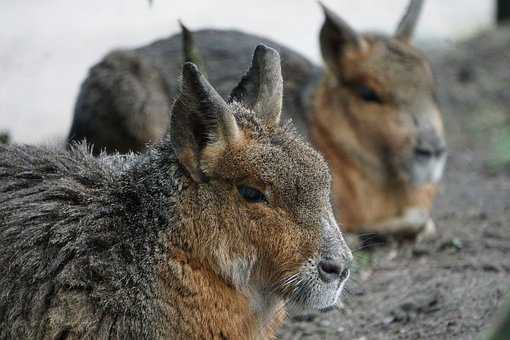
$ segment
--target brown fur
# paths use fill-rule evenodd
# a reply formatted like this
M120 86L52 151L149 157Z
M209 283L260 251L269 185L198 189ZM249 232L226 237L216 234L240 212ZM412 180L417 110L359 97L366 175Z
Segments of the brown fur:
M322 79L312 94L310 121L310 131L311 139L328 161L333 174L333 196L335 204L341 211L341 218L348 231L361 233L374 232L384 234L416 234L433 225L430 219L430 213L438 188L437 179L424 181L413 177L413 167L416 148L423 143L425 151L444 153L444 135L441 117L434 94L435 86L429 65L424 56L408 43L413 29L400 27L404 32L400 38L385 37L373 34L358 34L328 9L324 8L327 17L321 32L321 46L327 66ZM414 0L412 6L418 6L420 1Z
M139 154L92 157L88 149L72 147L69 152L26 146L0 146L0 331L2 339L272 339L290 307L297 310L329 308L337 303L348 275L352 257L335 220L329 199L331 178L325 160L298 136L290 124L279 124L283 86L278 52L260 44L255 51L252 66L226 102L192 63L184 64L182 92L173 106L170 133L158 143Z
M96 145L95 152L102 150L140 150L143 144L157 140L160 136L150 134L133 139L125 136L138 135L138 120L147 122L146 127L156 123L143 116L145 106L156 108L151 110L157 117L169 109L159 96L147 97L137 88L147 88L149 93L166 90L161 96L174 97L177 72L182 60L194 60L199 50L208 64L208 77L225 98L249 60L245 59L246 51L261 42L272 45L282 54L285 79L283 110L295 123L302 135L311 139L331 164L334 180L333 195L338 214L350 232L366 232L416 234L425 230L432 231L434 226L430 215L446 153L441 116L435 98L435 84L426 58L411 45L412 36L424 0L412 0L395 34L390 37L373 34L360 34L323 5L326 19L320 33L320 43L326 67L323 72L297 53L265 38L233 31L205 30L196 32L192 38L190 32L183 27L184 34L174 36L131 51L119 51L109 55L92 69L80 92L69 140L78 140L86 137ZM157 70L166 86L160 86L159 81L148 79L133 71L133 64L142 64L141 70ZM116 123L115 127L105 124L104 119ZM377 97L363 100L363 95L373 96L374 92Z

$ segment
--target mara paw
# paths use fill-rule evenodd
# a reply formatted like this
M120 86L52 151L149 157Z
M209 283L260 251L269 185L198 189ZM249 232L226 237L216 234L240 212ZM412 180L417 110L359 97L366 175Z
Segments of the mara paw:
M417 242L430 240L435 238L437 234L436 225L432 218L429 218L424 227L421 231L417 236Z

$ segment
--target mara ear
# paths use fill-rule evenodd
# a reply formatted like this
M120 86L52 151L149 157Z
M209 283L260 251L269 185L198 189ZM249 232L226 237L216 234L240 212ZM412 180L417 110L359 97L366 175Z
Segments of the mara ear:
M330 9L320 2L319 3L324 13L325 20L320 31L320 45L323 58L330 68L336 71L337 65L341 57L346 50L354 50L361 51L365 48L366 43L363 37L353 29L341 18Z
M205 64L201 56L200 52L195 43L194 37L192 32L185 26L181 20L178 20L181 29L182 45L183 62L190 62L195 64L199 69L203 75L207 78L207 74Z
M194 64L188 62L184 64L182 78L182 90L173 107L170 125L170 140L180 163L197 183L203 182L208 179L200 167L201 153L205 147L213 143L223 150L227 145L237 143L241 137L241 132L233 115L228 105L224 100L209 83Z
M424 4L424 0L411 0L406 12L405 13L398 26L395 34L395 38L401 41L408 43L411 41L414 32L421 12Z
M279 125L282 110L283 90L283 81L281 71L281 66L280 57L277 51L271 48L261 44L256 47L253 57L250 69L237 86L233 90L230 97L230 101L234 101L239 103L258 114L262 115L266 122L273 126Z

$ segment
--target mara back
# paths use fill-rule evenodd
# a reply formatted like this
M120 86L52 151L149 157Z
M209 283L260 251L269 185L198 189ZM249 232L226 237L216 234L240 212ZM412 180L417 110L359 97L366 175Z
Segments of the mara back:
M168 127L171 104L178 93L181 65L186 61L192 61L185 55L185 47L180 33L133 50L119 50L111 52L92 68L82 85L76 102L72 124L68 139L70 143L87 139L91 144L96 155L103 150L110 153L118 151L122 153L143 150L147 144L159 141ZM197 47L203 62L200 66L207 74L207 78L224 98L228 98L230 92L251 62L250 55L257 44L265 44L277 50L281 56L284 81L284 106L288 112L295 112L292 117L295 125L301 131L306 131L305 104L301 95L310 80L320 69L301 55L269 39L237 31L215 30L202 30L193 33L193 45Z
M296 134L293 126L280 120L283 86L278 52L261 44L255 51L251 67L225 101L191 62L183 65L181 93L173 105L170 131L165 137L139 154L93 156L85 145L73 146L67 151L15 145L0 145L0 339L270 339L284 318L287 309L329 309L337 303L348 275L352 256L341 235L329 200L331 179L325 160Z
M430 213L446 159L446 147L441 116L436 100L435 86L430 67L425 57L411 45L411 38L423 4L423 0L412 0L393 36L369 33L358 33L327 7L322 6L325 18L319 37L325 68L317 67L298 54L283 46L257 36L234 31L203 30L193 33L192 49L185 45L191 40L179 34L138 49L113 52L92 68L82 87L76 106L70 141L86 138L95 145L95 150L122 151L143 149L145 143L158 141L168 125L169 102L176 92L179 65L190 56L189 50L202 54L209 78L223 96L249 62L247 51L260 42L270 43L282 54L282 71L285 78L283 112L293 120L302 135L310 139L327 160L333 172L333 200L348 231L364 233L397 234L411 235L433 233L435 228Z

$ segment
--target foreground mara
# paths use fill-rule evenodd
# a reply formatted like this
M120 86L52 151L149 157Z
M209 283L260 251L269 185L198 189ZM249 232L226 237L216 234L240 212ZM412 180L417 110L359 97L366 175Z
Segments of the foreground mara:
M302 135L309 137L330 164L333 176L333 197L335 205L341 212L342 222L350 232L413 235L424 232L433 232L434 226L430 214L446 159L446 148L441 117L435 97L436 90L429 64L424 56L410 44L411 38L423 4L423 0L412 0L395 34L391 36L358 33L324 5L325 21L320 32L320 45L326 67L322 70L294 51L264 38L235 31L203 30L193 33L196 46L206 63L208 78L225 98L249 63L248 52L261 42L275 46L282 56L282 70L285 81L283 112L290 116ZM112 52L92 68L80 91L69 139L73 141L86 138L95 145L95 152L141 150L147 143L158 141L166 130L170 100L178 93L176 84L182 59L182 36L178 34L137 49Z
M255 51L252 67L232 93L229 102L224 101L192 63L183 66L182 91L174 105L169 136L140 154L93 157L82 145L65 152L27 146L0 146L0 339L270 339L284 318L286 309L321 309L331 307L337 302L349 273L351 254L342 237L329 202L331 176L323 158L297 136L290 125L279 123L283 89L278 52L261 45Z

